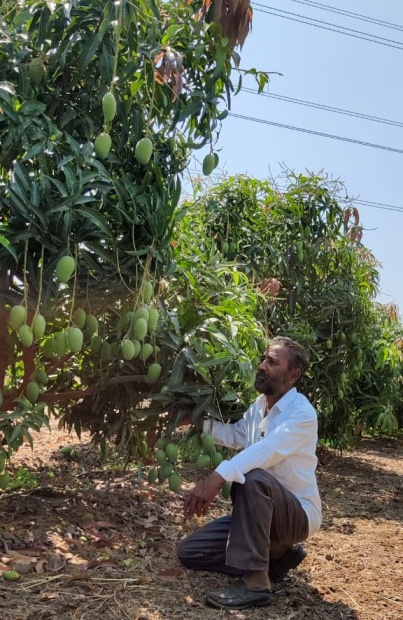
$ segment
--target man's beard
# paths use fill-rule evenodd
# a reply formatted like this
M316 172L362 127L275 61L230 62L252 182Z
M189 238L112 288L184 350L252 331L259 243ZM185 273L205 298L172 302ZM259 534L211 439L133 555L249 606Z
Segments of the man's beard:
M276 390L270 378L262 371L257 371L255 379L255 388L259 393L264 394L268 396L272 396L276 394Z

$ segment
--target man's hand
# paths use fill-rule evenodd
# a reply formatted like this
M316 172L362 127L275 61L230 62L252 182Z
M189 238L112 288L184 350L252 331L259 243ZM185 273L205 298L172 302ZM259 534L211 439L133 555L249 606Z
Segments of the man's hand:
M185 499L184 508L184 513L186 518L192 518L195 514L199 516L207 514L209 508L211 503L219 491L225 483L225 479L216 472L212 472L207 478L200 480Z

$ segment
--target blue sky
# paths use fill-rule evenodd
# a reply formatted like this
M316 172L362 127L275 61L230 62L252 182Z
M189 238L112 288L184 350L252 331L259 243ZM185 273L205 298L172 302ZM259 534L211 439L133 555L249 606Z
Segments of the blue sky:
M403 86L402 75L403 53L403 2L399 0L318 0L321 4L335 7L401 25L402 31L395 30L338 15L289 0L259 0L259 4L305 16L401 42L402 50L373 43L255 11L252 31L241 52L241 67L281 72L283 77L272 76L268 92L402 122L403 118ZM401 213L364 206L358 206L364 230L363 242L381 263L381 283L379 299L382 303L397 303L403 313L403 280L401 273L403 214L402 185L403 179L403 154L370 148L229 117L224 121L218 145L220 149L220 168L229 174L245 173L257 178L280 175L282 164L297 172L325 170L332 178L340 178L345 184L349 195L365 200L401 206ZM231 112L391 147L403 150L403 128L362 120L242 92L233 101ZM252 79L243 84L254 89Z

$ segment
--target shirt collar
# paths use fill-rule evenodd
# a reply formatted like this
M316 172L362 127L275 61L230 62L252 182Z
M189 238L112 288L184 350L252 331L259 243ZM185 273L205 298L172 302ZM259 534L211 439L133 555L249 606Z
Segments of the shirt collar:
M293 387L282 396L273 406L270 410L271 411L276 408L281 412L287 408L295 398L297 394L297 390L296 387Z

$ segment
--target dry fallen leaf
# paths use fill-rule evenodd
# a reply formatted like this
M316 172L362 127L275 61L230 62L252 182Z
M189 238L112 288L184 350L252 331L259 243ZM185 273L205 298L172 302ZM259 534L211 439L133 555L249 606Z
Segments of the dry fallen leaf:
M118 562L114 560L108 559L104 560L96 560L90 561L87 565L87 569L93 569L105 566L114 567L115 567L119 566Z
M42 558L35 566L35 570L37 574L43 574L45 573L45 569L48 563L47 560L43 559Z
M159 573L157 573L157 577L162 580L165 581L174 581L176 580L178 576L182 574L182 569L180 568L171 568L173 569L168 569Z

